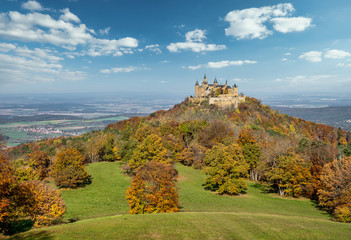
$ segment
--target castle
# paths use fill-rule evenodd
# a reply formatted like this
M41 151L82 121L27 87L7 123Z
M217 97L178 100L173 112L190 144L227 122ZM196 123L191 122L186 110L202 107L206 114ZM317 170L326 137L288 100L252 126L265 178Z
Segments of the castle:
M235 83L233 87L228 85L227 80L225 85L220 85L215 77L213 84L209 84L205 73L203 81L200 86L199 81L196 81L195 88L195 96L194 101L200 101L203 99L208 99L210 104L216 105L220 107L227 107L233 105L237 108L238 104L245 101L245 96L239 95L238 92L238 87Z

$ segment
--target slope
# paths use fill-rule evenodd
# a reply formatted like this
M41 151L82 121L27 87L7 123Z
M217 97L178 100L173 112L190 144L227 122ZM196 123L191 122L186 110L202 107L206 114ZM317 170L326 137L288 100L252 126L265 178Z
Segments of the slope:
M180 200L183 207L180 213L166 214L155 214L135 215L123 214L101 217L106 212L111 211L105 209L116 209L109 213L122 212L126 209L115 206L126 206L126 202L123 197L126 177L115 168L119 165L115 163L97 163L89 165L88 170L95 181L95 185L88 186L85 194L81 194L79 190L72 190L69 195L64 195L68 207L71 206L72 211L68 213L73 217L73 209L80 218L90 218L67 224L34 230L11 237L14 239L160 239L336 239L351 239L351 225L333 222L329 220L329 216L322 212L317 210L308 199L290 199L280 198L274 194L266 193L260 185L250 184L246 195L236 197L222 196L203 190L201 185L204 177L203 172L184 166L178 165L179 177L179 188ZM96 206L89 203L90 199L102 197ZM116 170L117 174L110 174L105 177L98 177L99 172L109 173ZM79 199L80 204L72 205L73 199ZM115 201L103 201L107 195ZM88 214L82 209L95 208Z

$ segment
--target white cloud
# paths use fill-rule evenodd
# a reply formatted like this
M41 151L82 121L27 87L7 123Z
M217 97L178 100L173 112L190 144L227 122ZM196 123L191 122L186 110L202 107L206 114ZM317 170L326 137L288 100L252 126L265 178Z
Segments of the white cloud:
M110 29L110 27L108 27L104 29L100 29L99 32L101 35L107 35L109 33Z
M75 46L79 44L85 44L93 38L84 24L74 25L72 23L61 20L55 20L48 15L39 13L22 14L18 12L9 12L8 14L0 13L0 36L6 39L23 41L28 42L50 43L54 45L61 46L68 45Z
M306 61L315 62L321 62L322 60L322 52L318 51L308 51L310 52L306 52L299 56L299 59L308 60Z
M69 9L67 8L60 11L64 13L58 18L61 20L68 22L72 21L78 23L80 22L80 20L75 14L71 13Z
M299 56L299 59L303 59L312 62L320 62L324 59L322 58L329 59L342 59L348 57L350 57L351 55L349 52L341 50L333 49L331 50L327 50L323 55L323 52L319 51L312 51L306 52Z
M40 59L49 61L50 62L57 62L63 60L63 58L56 56L51 53L53 53L52 50L46 49L42 49L36 48L33 50L29 49L26 47L19 47L15 49L15 51L16 55L28 58L40 60Z
M348 52L342 50L338 50L334 49L333 50L329 50L324 53L324 58L333 59L341 59L351 56L351 54Z
M212 62L208 62L207 67L210 68L221 68L231 66L240 66L244 64L253 64L257 63L256 61L244 60L245 61L239 60L237 61L226 61Z
M273 18L271 21L274 23L273 28L277 31L284 33L292 32L297 31L304 31L307 27L311 26L312 19L303 17L293 17L289 18L283 17L279 17L281 18Z
M39 11L43 10L43 8L40 3L39 3L36 1L29 1L27 2L26 2L21 5L23 7L21 8L27 9L33 11Z
M124 54L128 54L133 53L130 49L130 48L134 48L138 46L138 41L133 38L127 37L118 40L112 39L114 40L102 39L93 39L89 47L89 49L85 54L92 56L102 56L106 55L121 56Z
M335 66L339 67L344 68L342 67L350 68L351 66L350 62L349 64L341 63L339 63Z
M278 82L285 82L291 86L303 86L309 84L314 84L323 83L323 80L329 79L335 77L334 75L310 75L312 76L304 75L297 75L299 76L287 77L283 79L279 78L275 80Z
M51 56L44 50L37 49L35 50L31 50L23 48L23 49L16 50L19 55L18 56L7 54L0 54L0 83L28 83L47 82L60 81L64 80L69 81L84 80L87 76L86 72L77 71L73 71L66 69L58 62L61 59L56 59ZM30 56L30 52L32 53L37 56Z
M230 26L224 30L227 36L233 36L238 39L263 39L272 34L273 34L273 31L268 29L266 25L271 20L274 24L273 26L275 30L285 33L295 31L302 31L306 29L312 23L310 18L299 17L289 18L295 10L292 4L287 3L270 6L267 6L259 8L251 8L240 10L235 10L228 13L225 17L225 21L229 22Z
M193 31L191 31L186 33L185 38L186 36L186 41L189 42L201 42L205 39L206 39L205 33L206 31L198 29L197 29Z
M246 64L256 64L257 62L258 61L245 60L229 61L225 60L223 61L213 62L209 62L206 64L202 64L194 66L188 66L187 68L191 70L196 70L200 68L222 68L230 66L240 66Z
M286 58L283 58L280 60L284 62L287 61L289 60Z
M192 70L196 70L202 67L201 63L200 65L192 66L188 66L188 69Z
M0 51L3 52L7 52L11 50L14 50L16 47L16 45L7 43L0 43Z
M160 48L159 44L151 44L153 45L149 45L145 46L145 49L147 49L151 51L156 53L157 54L161 54L162 52Z
M127 73L135 71L145 70L149 70L149 69L145 67L140 67L130 66L128 67L119 67L107 69L104 69L100 70L100 72L105 74L116 73L120 73L124 72Z
M186 36L186 40L187 41L183 42L172 43L167 46L167 49L171 52L179 52L179 50L190 50L194 52L212 51L216 51L226 49L226 45L207 44L202 41L207 38L206 37L205 35L206 31L197 29L196 30L186 33L185 38Z
M79 45L83 48L80 55L100 56L105 55L109 55L120 56L124 54L133 53L132 49L138 47L138 42L135 38L127 37L119 39L101 39L94 37L95 31L91 29L87 28L85 24L81 24L79 18L67 9L64 9L62 14L57 21L49 15L35 12L35 13L22 14L18 12L14 11L6 13L0 13L0 38L11 40L16 40L26 42L30 42L47 43L62 47L70 51L75 51Z

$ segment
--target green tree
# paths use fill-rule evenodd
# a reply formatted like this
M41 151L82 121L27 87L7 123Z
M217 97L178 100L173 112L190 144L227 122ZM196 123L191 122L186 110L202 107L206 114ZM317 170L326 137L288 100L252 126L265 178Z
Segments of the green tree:
M201 129L208 124L207 123L206 121L195 120L191 120L193 121L188 121L182 122L179 126L179 130L183 137L183 141L185 142L185 146L188 147L189 147L191 141L196 138L199 131Z
M255 171L261 155L261 150L254 136L252 131L248 130L242 130L239 134L238 138L236 141L237 143L242 149L245 161L249 164L249 174L251 179L255 181L259 180L258 179L258 175L257 171Z
M302 157L295 153L289 153L291 154L282 155L277 158L273 163L270 170L264 175L270 183L273 188L279 191L280 196L291 196L295 197L300 196L303 192L305 186L308 185L311 178L309 168Z
M215 146L210 150L206 152L206 156L204 160L207 165L204 170L207 175L206 179L204 184L206 189L218 192L219 194L223 194L236 195L245 192L247 186L244 180L247 176L249 165L245 162L241 148L237 144L233 144L228 146L219 145Z
M163 163L169 164L171 161L168 157L167 153L167 149L163 146L162 141L162 139L158 136L154 134L152 134L147 137L144 140L141 144L137 145L136 149L135 149L131 159L129 162L129 166L130 170L134 171L145 164L150 161L162 162Z
M78 150L71 148L66 148L56 155L56 159L54 163L51 167L51 175L54 179L57 186L64 188L76 188L82 186L89 183L89 177L85 169L84 162L84 156L80 154Z

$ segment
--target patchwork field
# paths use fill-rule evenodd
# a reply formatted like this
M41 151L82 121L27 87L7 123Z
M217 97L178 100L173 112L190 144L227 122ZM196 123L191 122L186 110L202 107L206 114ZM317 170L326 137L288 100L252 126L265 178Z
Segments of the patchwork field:
M79 119L75 120L71 119L66 120L62 119L46 121L40 121L18 122L14 123L0 124L0 133L5 136L8 137L7 142L7 146L14 146L31 141L34 141L40 139L57 137L62 136L72 136L77 135L94 130L102 129L108 124L123 120L129 118L125 116L115 116L113 117L103 117L88 119Z
M32 230L12 237L12 239L351 239L351 224L344 224L331 221L329 215L317 209L311 201L306 199L290 199L280 198L275 194L266 192L263 186L249 182L247 194L235 197L221 196L204 190L202 186L204 175L201 171L178 165L179 177L179 191L182 208L180 213L163 214L129 215L127 202L124 197L124 192L129 184L130 178L123 174L118 163L110 163L103 162L89 165L87 169L93 180L92 184L83 189L64 191L63 196L67 206L67 212L65 218L65 222L79 220L75 222L51 227Z

